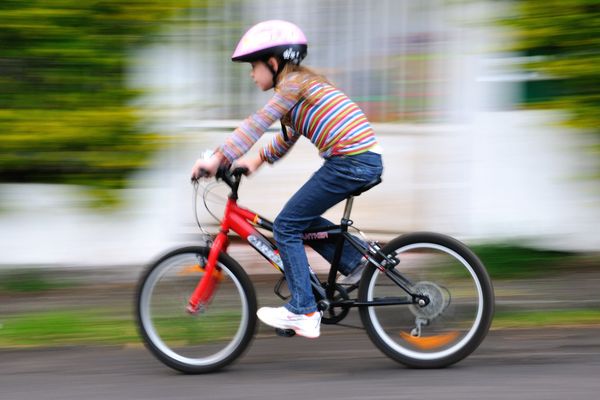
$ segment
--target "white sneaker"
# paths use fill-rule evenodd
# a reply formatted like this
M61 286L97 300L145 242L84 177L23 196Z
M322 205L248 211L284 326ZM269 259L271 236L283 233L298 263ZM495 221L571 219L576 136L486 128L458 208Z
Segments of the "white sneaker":
M309 315L301 314L295 314L289 311L284 307L272 308L274 307L262 307L257 312L258 318L264 323L275 328L286 329L293 329L298 335L310 338L316 338L320 336L320 331L321 313L317 311Z
M349 275L345 276L341 276L337 279L337 283L343 285L357 285L361 278L363 272L365 268L368 263L365 259L358 264L358 265Z

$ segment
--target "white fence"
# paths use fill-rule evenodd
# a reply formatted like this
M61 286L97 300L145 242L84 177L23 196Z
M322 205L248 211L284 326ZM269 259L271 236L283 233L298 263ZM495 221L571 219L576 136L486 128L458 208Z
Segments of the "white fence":
M353 215L356 225L366 230L372 238L386 239L394 234L414 230L435 230L451 234L468 241L525 241L529 244L560 249L599 251L600 239L597 230L600 210L593 182L573 179L586 161L573 141L574 135L549 126L553 114L533 112L483 113L471 125L374 125L384 148L385 171L382 184L356 199ZM131 188L123 191L124 207L116 211L104 212L87 208L81 203L85 196L81 188L51 185L0 185L0 201L4 212L0 213L0 265L30 264L41 265L108 265L147 262L165 249L190 241L197 231L193 223L189 174L193 162L203 149L215 147L227 134L225 130L208 129L197 124L181 131L177 144L162 153L151 169L135 177ZM301 140L287 156L273 167L267 166L245 182L241 192L241 203L273 219L286 200L320 164L316 151L308 141ZM338 206L326 215L335 220L341 216L341 210ZM203 221L211 222L207 214L203 214Z
M444 0L394 0L198 1L199 8L190 0L191 9L177 29L165 31L152 46L136 50L130 78L132 86L150 88L151 94L139 100L155 128L171 134L174 144L159 155L151 169L132 178L132 187L123 192L124 208L106 213L85 207L83 189L56 185L0 185L0 265L28 264L45 265L67 264L84 265L125 264L147 261L166 248L189 241L193 231L189 171L200 151L221 144L227 129L261 105L269 94L259 93L248 78L249 68L229 62L230 53L245 28L260 20L281 17L301 24L311 42L307 63L322 70L365 109L373 121L396 122L374 125L385 150L384 183L357 199L353 216L357 225L381 237L410 230L438 230L469 240L525 240L532 244L561 249L600 250L600 236L597 231L600 209L595 182L578 179L583 171L596 168L594 159L583 156L583 139L556 126L561 115L546 112L492 111L499 97L513 98L512 86L507 93L489 84L484 66L486 46L494 43L494 30L477 22L501 2L448 2ZM309 143L299 142L294 150L274 168L267 167L246 183L241 194L244 204L273 218L288 197L321 162ZM341 212L336 208L327 216L336 219Z

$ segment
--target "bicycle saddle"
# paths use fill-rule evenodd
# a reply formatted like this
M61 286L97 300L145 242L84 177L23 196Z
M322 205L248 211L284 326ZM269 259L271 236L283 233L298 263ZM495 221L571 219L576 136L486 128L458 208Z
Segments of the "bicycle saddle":
M378 178L368 183L364 186L358 189L351 193L350 194L349 196L358 196L362 193L372 188L382 182L382 181L381 177L378 177Z

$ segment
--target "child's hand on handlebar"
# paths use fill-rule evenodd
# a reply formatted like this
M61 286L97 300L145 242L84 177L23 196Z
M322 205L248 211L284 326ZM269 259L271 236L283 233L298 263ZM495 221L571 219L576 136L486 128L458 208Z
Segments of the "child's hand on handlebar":
M247 156L239 159L235 161L234 166L248 169L245 175L250 175L254 172L263 164L264 160L259 156L255 156L251 157Z
M224 158L221 152L216 152L208 157L199 158L195 163L192 169L191 174L191 179L195 180L199 179L203 177L210 177L215 175Z

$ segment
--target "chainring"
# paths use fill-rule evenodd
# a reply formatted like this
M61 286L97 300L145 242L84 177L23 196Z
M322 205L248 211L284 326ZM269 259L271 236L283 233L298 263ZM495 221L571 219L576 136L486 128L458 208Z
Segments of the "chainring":
M324 324L336 324L342 320L346 317L350 309L349 307L329 307L329 309L323 312L323 315L321 321ZM349 296L346 290L339 284L335 284L335 287L333 299L336 301L343 300L348 300ZM328 284L326 283L322 283L323 288L327 291Z

